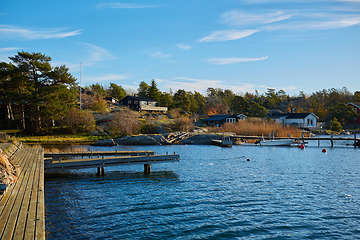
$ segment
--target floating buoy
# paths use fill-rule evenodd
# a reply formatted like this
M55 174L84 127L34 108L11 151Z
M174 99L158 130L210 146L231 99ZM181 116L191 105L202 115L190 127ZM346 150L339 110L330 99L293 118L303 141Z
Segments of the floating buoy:
M248 157L247 161L251 161L250 157L249 159Z
M328 151L326 149L322 149L322 152L325 153Z
M305 147L305 145L304 144L300 144L299 148L302 149L306 148Z

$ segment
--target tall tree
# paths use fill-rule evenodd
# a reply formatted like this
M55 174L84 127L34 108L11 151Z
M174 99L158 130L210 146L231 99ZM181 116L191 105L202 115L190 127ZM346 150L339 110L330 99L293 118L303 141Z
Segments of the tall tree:
M126 92L121 86L114 83L110 83L109 94L112 97L118 100L119 101L125 97L126 97Z
M154 79L151 82L151 84L149 88L148 87L147 95L149 98L155 100L155 101L159 101L160 99L160 95L161 93L157 87L157 85Z
M190 111L191 103L188 95L186 91L182 89L179 89L174 95L173 99L175 103L175 107L180 108L187 112L189 112Z
M35 130L41 130L45 122L46 123L54 123L54 121L65 115L67 110L73 105L77 97L75 88L76 86L75 79L69 72L67 67L63 66L52 68L50 64L51 59L50 57L40 53L30 53L22 51L13 57L9 57L14 68L10 76L10 80L13 85L17 85L17 90L20 101L23 105L27 105L29 110L27 114L32 121ZM21 114L25 115L24 110Z
M143 81L141 81L139 85L139 88L137 89L138 91L138 96L144 97L148 97L148 93L149 85Z

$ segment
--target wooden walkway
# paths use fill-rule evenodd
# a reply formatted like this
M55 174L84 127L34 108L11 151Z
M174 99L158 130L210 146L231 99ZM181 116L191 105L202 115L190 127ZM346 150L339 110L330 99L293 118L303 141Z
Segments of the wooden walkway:
M152 151L80 151L78 152L66 152L48 153L44 153L44 157L46 158L51 157L51 158L68 157L84 157L107 156L136 156L149 155L153 155L156 153Z
M97 168L100 175L104 174L104 167L123 165L144 164L144 173L150 173L151 168L151 164L162 163L168 163L179 162L180 155L174 153L173 155L150 155L130 156L98 158L80 159L55 160L45 160L45 164L44 166L45 170L77 169L92 168Z
M16 183L9 187L1 197L0 202L0 239L45 239L45 216L44 193L44 157L43 149L39 148L24 148L16 151L12 158L15 164L20 167L20 171L18 173L18 179Z

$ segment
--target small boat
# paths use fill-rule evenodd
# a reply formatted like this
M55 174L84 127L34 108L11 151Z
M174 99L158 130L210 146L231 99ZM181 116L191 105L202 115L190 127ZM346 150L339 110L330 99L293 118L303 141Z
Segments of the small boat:
M289 146L295 141L292 139L276 139L278 140L272 139L274 140L260 140L260 145L263 146Z
M232 147L233 142L232 141L230 138L231 137L227 137L223 136L222 140L212 140L212 143L215 145L222 147Z

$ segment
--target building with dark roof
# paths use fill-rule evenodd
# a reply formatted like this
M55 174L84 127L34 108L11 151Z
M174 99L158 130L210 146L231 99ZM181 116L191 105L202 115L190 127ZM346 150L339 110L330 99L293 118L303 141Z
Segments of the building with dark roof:
M150 111L167 112L168 108L166 107L160 107L158 106L158 102L149 98L144 97L130 96L126 96L126 97L122 99L119 103L122 106L127 106L132 109L138 111Z
M232 115L230 114L215 114L217 115L213 115L208 118L203 120L206 125L211 126L219 126L225 123L235 123L241 120L243 120L247 118L247 116L243 114Z

